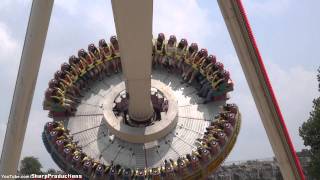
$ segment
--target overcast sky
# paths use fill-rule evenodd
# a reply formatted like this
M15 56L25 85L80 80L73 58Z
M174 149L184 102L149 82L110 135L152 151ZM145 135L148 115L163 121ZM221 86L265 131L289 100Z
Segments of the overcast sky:
M320 13L319 9L320 1L316 0L303 1L295 0L245 0L244 4L254 33L287 125L294 145L297 151L305 148L301 139L298 134L298 127L307 119L312 106L312 99L320 94L317 90L316 71L320 64L319 44L320 40ZM273 153L253 100L226 27L216 1L206 0L154 0L153 34L163 32L168 36L174 33L178 39L185 37L190 42L197 42L200 47L206 47L210 53L214 53L230 72L235 84L235 88L230 101L238 104L242 113L242 127L236 144L227 161L232 161L272 157ZM43 93L54 73L67 58L81 48L86 48L88 44L92 42L97 43L100 38L108 38L115 34L115 30L110 0L98 0L94 1L84 0L56 0L53 9L40 69L31 110L23 148L22 157L32 155L38 157L45 169L56 166L45 149L41 139L41 134L44 123L51 120L47 116L47 112L42 110ZM0 107L0 150L1 150L11 103L26 29L31 6L31 0L1 0L0 7Z

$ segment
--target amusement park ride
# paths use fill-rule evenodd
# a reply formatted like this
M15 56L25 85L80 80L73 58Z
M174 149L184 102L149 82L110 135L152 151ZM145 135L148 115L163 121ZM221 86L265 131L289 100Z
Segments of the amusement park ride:
M46 123L42 137L46 148L58 166L67 173L83 175L86 179L204 179L215 171L231 151L240 130L241 116L238 107L234 104L227 104L228 92L233 90L233 84L228 73L219 62L204 49L199 50L195 43L188 43L186 39L177 40L172 34L166 41L166 36L161 33L152 40L152 24L153 0L128 1L122 0L112 0L112 5L117 35L110 38L110 43L100 39L98 47L90 43L88 51L80 50L76 56L71 56L68 63L64 63L51 80L45 94L44 109L49 111L49 115L54 121ZM266 131L279 165L284 179L305 179L289 136L246 16L241 0L218 0L219 5ZM20 156L31 103L53 4L53 0L34 0L32 7L9 119L0 164L0 174L15 174ZM29 79L23 78L27 72Z

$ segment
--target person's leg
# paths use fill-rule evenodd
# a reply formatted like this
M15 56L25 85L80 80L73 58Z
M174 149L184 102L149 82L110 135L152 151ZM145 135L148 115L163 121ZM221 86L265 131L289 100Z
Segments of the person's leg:
M96 65L93 69L94 70L95 80L98 80L99 78L99 69Z
M104 64L105 68L104 72L105 76L110 75L111 75L111 73L116 71L116 65L114 61L113 60L109 61L111 60L106 60Z
M158 54L157 61L158 66L162 66L161 65L162 56Z
M208 92L204 102L203 101L204 104L212 101L213 97L216 96L216 92L212 89L210 89L209 92Z
M105 74L106 70L108 74L109 70L108 72L107 67L104 62L103 64L102 62L101 67L101 72L102 80L104 78Z
M197 82L200 83L205 77L199 72L196 77Z
M194 69L193 69L190 79L188 83L191 84L195 78L198 73L198 70Z
M171 57L167 57L167 66L168 72L172 72L174 70L173 65L173 58Z
M201 81L200 82L201 85L203 85L207 82L209 81L206 79L206 77L204 77L204 79Z
M114 61L116 61L117 67L117 72L121 72L121 68L122 68L121 64L121 60L118 56L118 58L114 58Z
M83 94L82 96L80 89L75 85L77 84L72 84L70 88L72 88L72 89L75 93L76 96L83 97Z
M162 68L167 69L168 67L168 57L166 56L162 56L161 59L161 64Z
M155 69L155 64L156 66L155 59L155 55L152 55L152 68Z
M191 76L192 71L193 73L193 68L190 66L189 66L185 76L184 79L186 81L188 81Z
M202 87L200 91L199 96L204 97L206 97L208 93L211 88L211 86L210 82L206 82L208 83L205 83Z
M182 68L181 64L183 64L180 62L183 62L178 59L176 59L176 69L179 74L181 74Z
M105 62L101 64L101 68L102 66L101 70L100 74L101 74L102 79L110 73L110 72L109 68L108 70L110 62L105 61Z

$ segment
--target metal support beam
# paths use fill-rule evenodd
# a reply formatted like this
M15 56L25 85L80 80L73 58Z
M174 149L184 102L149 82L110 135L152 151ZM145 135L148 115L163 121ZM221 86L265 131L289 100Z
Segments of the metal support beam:
M132 119L142 122L150 118L153 114L153 109L150 98L151 80L151 70L152 48L152 34L153 0L137 0L133 1L121 0L112 0L112 5L117 34L121 53L121 61L126 83L126 89L130 96L129 105L129 114Z
M240 0L218 0L218 2L228 29L239 59L246 78L250 88L262 121L268 136L269 140L279 164L282 175L284 179L292 180L295 179L304 179L303 172L286 128L283 118L270 83L254 38L248 21L244 11L244 9Z
M48 27L54 0L33 0L31 11L30 15L23 49L17 78L15 88L11 109L8 121L0 163L0 175L15 175L17 171L24 139L26 129L31 105L33 97L38 73L41 60Z

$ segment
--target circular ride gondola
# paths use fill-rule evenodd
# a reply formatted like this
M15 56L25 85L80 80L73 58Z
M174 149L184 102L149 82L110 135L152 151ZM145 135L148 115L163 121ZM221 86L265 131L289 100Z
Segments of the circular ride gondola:
M97 179L193 179L206 177L216 170L219 165L224 161L234 146L240 129L241 117L238 107L234 104L227 104L228 92L233 91L233 84L229 72L225 70L222 63L217 61L215 55L209 55L206 49L199 49L196 43L189 44L185 38L178 41L172 34L166 42L164 34L160 33L157 38L153 40L151 88L151 100L154 110L154 114L147 123L141 124L128 116L129 95L125 90L125 83L121 74L121 58L117 38L112 36L109 43L102 39L97 46L90 44L87 51L83 49L79 50L77 56L70 56L68 63L63 63L48 85L43 106L44 110L48 110L53 121L46 123L42 134L44 145L58 166L67 173L79 174L88 179L92 178Z

